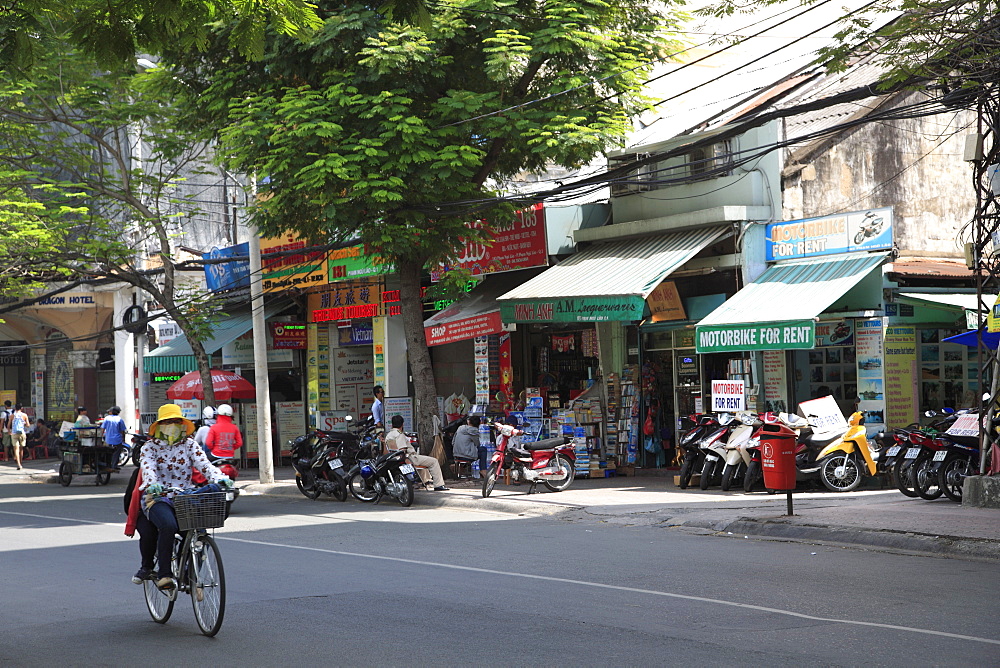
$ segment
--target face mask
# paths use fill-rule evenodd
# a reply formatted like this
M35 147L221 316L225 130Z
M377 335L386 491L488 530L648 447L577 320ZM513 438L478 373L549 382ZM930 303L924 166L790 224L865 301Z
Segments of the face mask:
M163 424L159 426L159 432L169 443L173 443L179 440L182 430L183 425L175 423L173 424Z

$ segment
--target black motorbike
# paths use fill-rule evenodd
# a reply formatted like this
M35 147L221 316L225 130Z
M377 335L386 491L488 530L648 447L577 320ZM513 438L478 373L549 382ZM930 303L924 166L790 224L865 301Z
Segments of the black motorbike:
M116 462L116 467L120 469L124 466L131 460L132 464L137 467L140 466L141 448L149 439L149 435L139 433L129 434L132 438L132 444L123 443Z
M407 507L412 505L414 498L414 488L417 483L418 478L414 467L406 461L407 453L401 449L378 455L371 459L361 460L349 471L348 487L352 495L360 501L377 503L386 495L398 500L402 506Z
M719 426L717 418L710 414L693 414L685 419L694 424L679 437L678 445L683 451L683 459L680 469L678 487L686 490L695 471L701 471L704 465L704 453L700 447L701 440Z
M341 451L356 452L357 436L348 432L338 432L317 430L311 433L300 436L289 443L292 463L296 476L296 483L300 492L311 500L316 500L322 493L341 501L346 501L348 475L340 455Z

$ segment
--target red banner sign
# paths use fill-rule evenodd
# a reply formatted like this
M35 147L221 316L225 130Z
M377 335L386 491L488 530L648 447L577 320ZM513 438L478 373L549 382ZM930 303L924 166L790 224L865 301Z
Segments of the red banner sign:
M428 346L438 345L471 339L477 337L498 333L503 330L499 311L493 311L488 313L425 328L425 334Z
M274 349L307 349L307 328L305 323L299 322L271 322L273 346Z
M537 204L528 209L517 212L515 218L505 225L496 225L493 229L493 243L489 246L467 242L456 262L447 266L443 266L439 272L432 272L432 280L438 280L440 274L452 268L463 268L468 270L475 276L516 270L531 267L544 266L548 265L544 209L542 204ZM478 230L486 225L486 221L476 221L468 226Z

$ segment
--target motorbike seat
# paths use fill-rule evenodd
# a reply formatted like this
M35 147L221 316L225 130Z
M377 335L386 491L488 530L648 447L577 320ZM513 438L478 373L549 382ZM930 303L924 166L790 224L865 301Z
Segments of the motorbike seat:
M822 434L818 435L811 433L802 441L809 449L821 449L834 442L842 438L844 434Z
M557 437L534 442L521 443L520 448L527 451L550 450L564 445L565 441L562 437Z

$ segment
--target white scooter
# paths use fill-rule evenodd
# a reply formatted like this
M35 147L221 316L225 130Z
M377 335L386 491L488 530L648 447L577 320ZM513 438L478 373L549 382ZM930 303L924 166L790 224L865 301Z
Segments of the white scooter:
M736 415L736 419L740 424L733 429L724 445L725 464L722 471L721 485L722 491L728 491L734 482L744 474L751 460L751 453L748 447L760 423L758 415L747 412L743 412Z
M726 458L726 442L731 430L730 425L736 417L731 413L719 413L717 417L719 427L713 430L704 437L699 444L700 449L704 452L704 462L700 478L700 489L705 490L712 484L714 478L720 470Z

